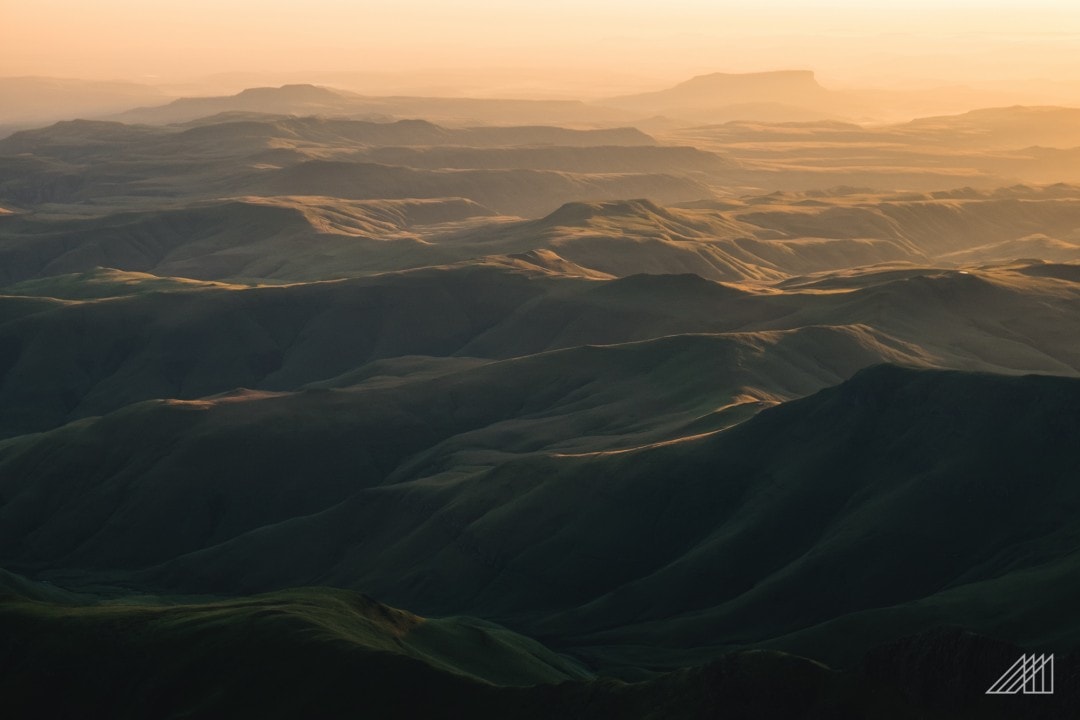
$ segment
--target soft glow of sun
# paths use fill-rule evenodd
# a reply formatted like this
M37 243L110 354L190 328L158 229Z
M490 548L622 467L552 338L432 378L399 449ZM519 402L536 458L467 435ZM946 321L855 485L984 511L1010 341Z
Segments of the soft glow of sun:
M1033 82L1064 85L1080 81L1080 3L1047 0L910 0L906 3L835 0L825 4L778 0L745 3L678 0L663 3L640 0L550 0L544 3L483 0L400 0L394 3L341 0L97 0L36 0L32 2L0 2L0 75L41 75L179 83L214 73L261 73L296 81L286 74L328 70L409 76L438 82L433 70L469 73L494 87L513 85L597 91L641 89L704 72L804 68L816 70L823 82L843 86L964 83L999 87Z

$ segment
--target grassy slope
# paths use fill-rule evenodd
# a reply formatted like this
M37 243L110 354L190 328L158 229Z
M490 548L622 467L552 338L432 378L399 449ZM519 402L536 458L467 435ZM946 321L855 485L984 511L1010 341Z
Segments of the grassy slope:
M361 594L313 587L241 599L174 603L147 596L105 601L69 594L4 573L0 597L0 688L9 717L77 712L80 717L294 717L299 713L315 713L322 717L353 717L357 713L411 717L592 717L616 712L641 717L680 717L707 703L692 673L634 687L615 681L589 681L589 673L528 639L488 623L465 618L429 620L378 604ZM784 674L793 687L774 709L793 709L795 700L811 702L810 710L839 703L837 678L822 667L793 658L764 654L727 662L736 671L735 686L756 682L759 675Z
M184 292L148 292L97 302L60 302L42 299L0 297L0 353L0 432L7 434L40 430L152 397L197 398L242 387L287 391L352 372L372 361L407 355L505 358L588 344L617 344L685 333L774 332L818 326L853 326L881 345L873 357L974 370L1076 374L1080 361L1072 336L1078 331L1080 287L1065 265L1055 269L1029 265L962 272L909 267L894 270L804 278L782 292L742 289L689 276L636 276L609 281L559 277L541 268L494 264L430 269L346 281L245 289L207 288ZM821 347L805 346L813 365L829 364L834 351L821 332Z
M1034 253L1065 262L1075 258L1076 190L1065 187L925 195L793 194L703 202L675 211L645 201L572 203L537 221L482 220L488 210L461 200L348 201L318 197L246 199L161 210L176 199L250 192L329 192L364 197L465 194L515 212L538 214L562 199L653 194L670 201L709 195L697 179L552 171L646 171L677 156L709 174L741 170L708 154L652 146L630 155L594 146L602 135L647 145L649 138L620 131L590 135L531 128L449 131L424 123L373 124L298 119L206 124L181 131L74 122L0 142L0 152L35 152L1 159L0 196L22 205L92 199L140 210L77 221L13 214L0 219L0 270L18 293L104 302L63 302L45 297L0 297L0 400L7 433L40 429L153 396L197 398L244 385L276 390L347 388L278 395L242 392L192 403L150 402L45 434L0 442L0 501L5 559L92 583L120 574L152 585L240 592L314 581L361 587L425 612L483 612L621 672L715 658L727 647L765 645L851 665L868 646L941 623L958 622L1035 647L1073 648L1079 638L1076 543L1076 383L873 369L834 389L741 422L772 400L804 395L881 359L973 369L1077 373L1075 266L1027 264L959 272L903 264L994 262ZM311 590L211 604L75 606L67 592L0 574L0 587L25 599L4 601L6 689L19 711L68 702L137 716L155 702L184 708L183 682L196 689L193 713L295 715L312 696L333 696L329 714L355 712L361 694L374 713L460 714L456 701L480 714L523 716L707 715L761 701L761 684L783 718L800 710L834 718L851 698L846 681L818 666L775 654L745 654L634 686L602 682L508 692L474 680L513 684L574 675L576 670L515 633L464 618L422 621L339 591ZM954 169L915 148L859 150L874 167L843 169L847 151L821 145L789 167L770 166L768 142L739 149L746 182L789 183L861 175L920 186L1027 166L1029 152ZM202 278L309 280L484 256L478 264L352 282L244 289L111 271L55 276L106 265ZM957 133L951 121L887 132L949 142ZM907 690L932 687L940 661L902 669ZM898 658L948 657L949 641L890 650ZM981 115L962 121L1001 123L995 143L1025 136L1013 118ZM415 170L351 162L355 150L428 168ZM579 149L548 152L503 146L551 139ZM747 284L741 290L688 276L640 276L633 273L692 273ZM302 692L283 698L259 689L298 680ZM462 145L494 149L382 149L370 145ZM552 247L538 264L499 255ZM619 346L542 352L600 341ZM408 691L431 684L440 700ZM859 133L835 125L804 132ZM885 659L875 678L898 670Z
M594 678L531 640L488 624L466 619L426 620L346 591L312 588L238 599L171 602L148 596L100 601L67 594L0 572L0 689L5 717L156 718L428 717L437 718L610 718L645 719L731 717L796 720L1011 718L1022 704L1025 717L1041 720L1066 716L1077 707L1077 658L1058 659L1058 695L1035 704L982 696L982 687L1017 651L1012 646L953 631L940 631L908 638L867 653L858 669L841 673L800 657L765 651L731 653L705 665L678 670L633 683Z
M665 208L647 200L572 202L537 220L513 222L472 201L441 196L462 194L488 202L470 191L473 171L440 171L453 184L440 191L409 169L320 161L279 171L297 174L297 179L262 179L287 196L251 197L269 190L238 187L219 191L235 197L174 206L159 200L152 208L87 218L61 218L31 214L6 217L0 225L0 284L106 267L215 281L305 281L362 275L546 249L582 267L613 275L694 273L713 280L769 284L796 275L835 271L884 263L957 264L1010 261L1022 256L1064 261L1079 258L1073 236L1080 214L1075 189L1063 195L1034 190L1014 196L910 197L884 195L834 196L810 202L798 195L742 198L715 207ZM623 183L612 193L569 175L559 180L578 185L575 197L612 198L653 194L630 176L605 176L604 182ZM497 192L547 203L531 176L497 183ZM348 200L323 196L336 193L351 197L430 198ZM392 182L375 178L379 173L396 175ZM352 176L376 173L362 182ZM370 179L378 188L365 190Z
M537 381L526 395L479 394L506 366L479 366L476 385L452 383L462 394L444 396L445 418L395 426L387 418L417 422L417 411L433 403L423 392L394 411L375 393L354 406L348 393L316 402L313 413L297 425L297 402L288 398L142 407L3 447L5 562L31 567L130 570L165 562L140 578L175 588L241 592L315 582L358 587L429 614L474 614L497 618L561 647L575 646L603 661L611 645L664 647L671 655L655 664L681 664L704 648L767 643L843 663L867 645L943 622L963 623L1025 643L1050 642L1069 647L1080 624L1051 613L1075 564L1076 531L1066 521L1080 505L1074 480L1080 470L1072 441L1080 430L1080 380L874 368L835 388L767 410L726 431L620 450L536 446L544 427L583 436L564 411L588 407L588 397ZM505 405L516 420L467 430L482 415ZM1007 614L980 610L996 592L1022 607ZM553 400L552 425L520 425L531 412L540 420ZM432 449L419 452L400 445L427 436ZM1057 586L1045 602L1024 588ZM371 408L379 425L363 425L362 407ZM441 441L438 422L454 428L455 436ZM844 633L818 627L841 619ZM391 385L392 395L408 399L410 391Z
M7 560L31 563L75 553L92 555L88 541L125 567L159 562L301 514L321 511L414 465L406 478L462 459L466 466L484 467L545 451L582 452L639 445L722 428L770 404L774 398L804 394L842 378L861 366L887 358L915 360L880 345L872 335L857 328L812 328L788 333L721 336L683 336L613 347L574 348L496 363L421 360L419 367L406 362L406 378L392 377L403 361L376 362L368 375L351 374L340 380L346 389L315 388L299 393L238 393L197 401L150 401L129 406L103 418L74 423L44 435L13 439L0 452L0 487ZM131 524L173 525L168 543L130 543L123 540ZM839 360L807 358L814 348L832 347ZM180 527L172 524L178 514L187 518Z
M327 545L346 550L319 575L336 583L357 582L397 601L432 608L469 607L484 614L514 618L515 626L565 644L633 644L675 647L756 643L878 608L902 607L878 617L879 639L943 622L964 622L1026 642L1050 640L1069 646L1077 628L1031 598L1004 624L997 614L975 612L987 592L1013 588L1015 602L1025 597L1023 576L1045 563L1059 563L1060 570L1044 577L1048 588L1069 568L1077 538L1064 519L1076 508L1077 459L1068 440L1077 433L1076 381L1047 378L998 378L945 373L912 373L884 367L805 400L786 404L717 436L612 455L525 457L486 471L468 473L439 466L420 470L417 480L366 491L328 512L246 537L171 564L166 575L174 583L202 572L213 583L265 583L282 582L279 568L238 567L242 557L278 555L311 573ZM864 641L845 633L818 633L813 655L841 661ZM408 573L381 570L373 558L418 570Z

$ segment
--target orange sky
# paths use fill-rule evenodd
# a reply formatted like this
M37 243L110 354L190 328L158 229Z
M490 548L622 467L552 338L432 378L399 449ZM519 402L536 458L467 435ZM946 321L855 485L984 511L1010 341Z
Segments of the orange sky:
M486 87L521 93L531 88L599 93L682 79L703 72L804 68L816 70L823 83L841 87L881 84L1022 84L1034 79L1050 85L1080 83L1080 4L1045 0L1013 1L987 0L815 3L774 0L733 3L675 0L661 4L636 0L517 2L487 0L368 2L341 0L137 0L0 0L0 75L45 75L176 83L212 73L241 72L277 75L327 69L411 76L410 81L440 82L436 68L488 76Z

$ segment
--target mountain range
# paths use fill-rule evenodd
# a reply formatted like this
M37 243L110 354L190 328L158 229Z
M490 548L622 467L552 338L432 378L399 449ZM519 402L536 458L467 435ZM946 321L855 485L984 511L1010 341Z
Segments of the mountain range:
M12 716L200 718L250 716L937 718L1075 717L1080 703L1076 511L1080 510L1080 188L1071 159L1080 143L1071 109L1007 107L884 125L835 120L862 112L859 98L825 89L807 72L703 76L668 90L593 103L373 97L302 84L152 105L110 119L67 120L0 138L0 694ZM995 698L984 692L1023 653L1056 654L1055 696Z

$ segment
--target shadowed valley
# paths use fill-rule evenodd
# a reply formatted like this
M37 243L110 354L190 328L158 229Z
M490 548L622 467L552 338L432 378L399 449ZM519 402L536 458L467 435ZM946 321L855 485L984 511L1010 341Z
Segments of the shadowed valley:
M1070 717L1078 706L1080 452L1080 180L1075 108L1014 106L898 121L883 95L829 89L807 71L704 75L667 89L575 101L373 95L301 83L158 102L140 86L107 86L80 106L78 85L10 84L37 102L14 121L38 126L63 93L88 117L18 130L0 139L0 690L15 716L150 717L326 716L525 717L1007 718L1022 706L984 692L1022 651L1057 654L1059 693L1023 717Z

